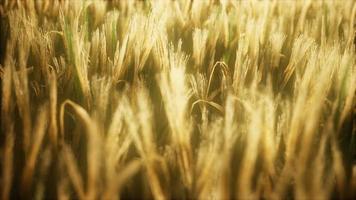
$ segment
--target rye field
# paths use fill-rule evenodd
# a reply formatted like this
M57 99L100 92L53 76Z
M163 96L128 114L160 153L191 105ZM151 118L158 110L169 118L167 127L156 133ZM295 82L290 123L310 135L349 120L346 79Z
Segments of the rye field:
M0 92L1 96L0 157L0 199L89 199L157 199L352 199L356 196L356 1L348 0L127 0L0 0Z

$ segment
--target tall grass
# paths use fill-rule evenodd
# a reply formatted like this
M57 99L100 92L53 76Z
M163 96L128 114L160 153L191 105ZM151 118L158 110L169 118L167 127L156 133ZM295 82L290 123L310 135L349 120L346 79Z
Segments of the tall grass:
M110 1L90 0L45 0L41 1L27 0L16 1L2 0L0 4L1 124L0 147L1 199L38 199L47 198L70 199L281 199L310 199L351 198L356 196L356 152L355 119L356 65L355 32L356 2L351 0L337 1L290 1L178 0L174 1L156 0L114 0Z

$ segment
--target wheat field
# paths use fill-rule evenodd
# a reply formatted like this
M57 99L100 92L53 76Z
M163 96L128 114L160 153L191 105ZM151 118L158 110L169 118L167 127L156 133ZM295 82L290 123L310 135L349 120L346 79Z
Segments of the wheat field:
M1 89L0 180L0 199L256 199L344 199L356 197L356 73L356 36L356 0L265 0L111 0L0 0L0 67Z

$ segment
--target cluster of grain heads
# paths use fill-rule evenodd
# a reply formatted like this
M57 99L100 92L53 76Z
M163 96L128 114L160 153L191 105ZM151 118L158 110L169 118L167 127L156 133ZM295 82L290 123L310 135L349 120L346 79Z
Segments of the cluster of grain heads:
M0 74L1 82L0 185L1 199L33 198L84 199L260 199L350 198L355 196L356 186L354 116L356 83L355 66L356 52L354 48L356 4L353 0L336 1L291 1L177 0L173 1L157 0L0 0Z
M172 144L173 150L176 157L180 175L184 185L189 190L191 190L192 184L192 151L190 142L191 140L191 126L189 118L189 101L190 92L187 85L187 78L185 74L186 62L186 56L181 51L180 46L178 46L176 52L171 45L168 51L168 66L164 66L158 79L161 92L170 129L171 135L170 139Z
M69 68L74 68L73 72L75 80L73 84L79 86L79 91L87 101L88 107L90 104L90 98L91 100L90 91L90 84L88 74L88 68L89 50L89 46L85 39L86 35L85 35L87 31L84 26L79 24L80 14L84 8L79 8L79 10L74 10L74 12L79 12L79 14L74 14L74 16L71 20L67 19L62 13L61 16L61 22L63 33L63 38L65 46L66 54L68 61Z

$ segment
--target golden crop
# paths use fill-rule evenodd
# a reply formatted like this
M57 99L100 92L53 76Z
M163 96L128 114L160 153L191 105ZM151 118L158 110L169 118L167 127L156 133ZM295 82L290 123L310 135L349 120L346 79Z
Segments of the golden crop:
M356 196L356 141L355 126L356 57L355 42L356 2L352 0L299 0L244 1L232 0L69 0L0 0L0 74L1 80L0 199L235 199L312 199L351 198Z

